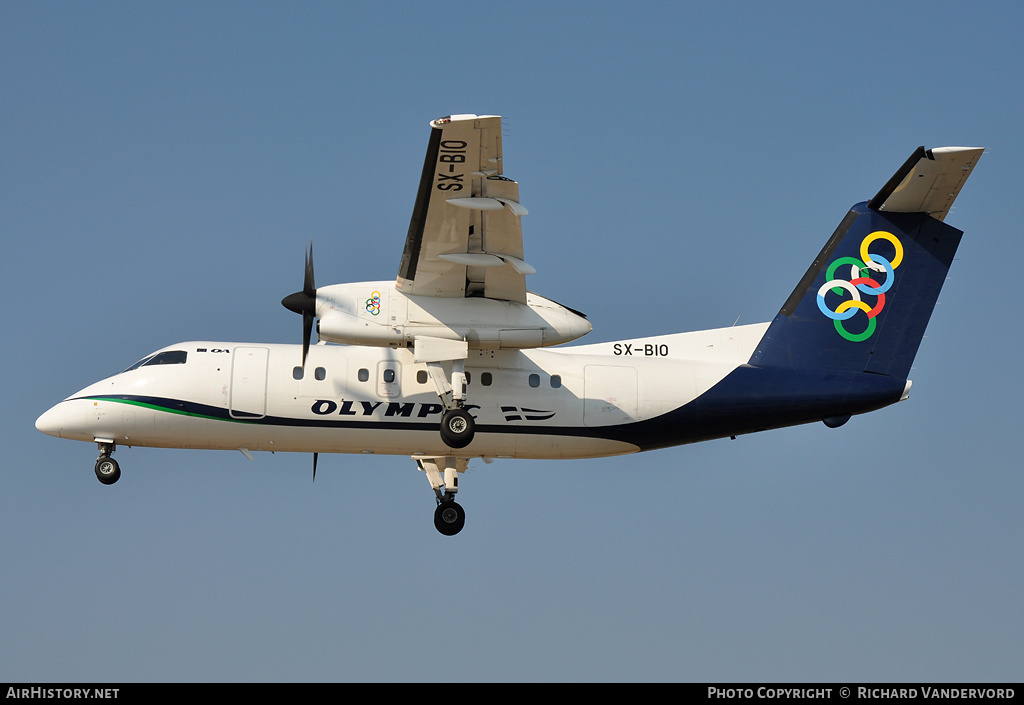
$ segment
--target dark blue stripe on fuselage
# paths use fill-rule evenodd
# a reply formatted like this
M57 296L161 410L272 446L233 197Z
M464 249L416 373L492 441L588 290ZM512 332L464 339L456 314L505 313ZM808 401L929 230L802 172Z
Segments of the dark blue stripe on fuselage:
M878 409L898 401L904 393L906 382L892 377L868 373L832 373L824 371L802 371L786 368L765 368L742 365L694 401L654 418L627 424L596 427L523 424L479 424L478 433L504 433L596 438L625 442L649 450L819 421L826 418L858 414ZM440 419L398 421L369 416L354 418L299 418L272 416L257 418L233 418L225 408L170 398L124 395L106 395L86 398L141 404L175 413L234 423L292 427L374 430L437 430Z
M734 436L872 411L900 401L907 383L895 378L867 373L843 374L776 368L761 368L743 365L694 401L659 417L627 425L598 429L600 437L629 442L647 450Z

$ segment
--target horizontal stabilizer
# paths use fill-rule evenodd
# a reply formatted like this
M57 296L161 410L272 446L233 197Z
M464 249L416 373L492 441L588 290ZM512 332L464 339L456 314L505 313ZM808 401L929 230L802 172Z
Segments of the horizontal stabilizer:
M903 213L926 213L939 220L944 220L960 190L983 152L984 148L956 147L946 147L927 150L920 146L901 168L868 204L869 208L880 212Z

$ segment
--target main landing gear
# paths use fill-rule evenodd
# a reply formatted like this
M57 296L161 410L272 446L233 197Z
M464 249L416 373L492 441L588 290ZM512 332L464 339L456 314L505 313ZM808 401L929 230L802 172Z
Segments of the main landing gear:
M472 442L475 432L475 420L465 408L467 382L464 370L464 360L454 360L452 364L451 384L449 383L444 370L440 364L435 362L427 364L428 373L437 390L438 396L445 408L440 425L440 434L444 443L449 447L455 449L463 449Z
M475 432L475 420L466 409L467 383L465 365L468 354L468 344L465 340L457 341L418 336L415 340L414 355L416 362L424 364L438 396L444 407L440 428L440 433L443 441L449 448L458 449L464 448L472 442ZM450 364L451 374L450 382L445 367Z
M121 474L118 463L111 456L117 446L113 442L97 441L100 454L95 465L95 473L97 478L102 484L109 485L113 484L119 480Z
M434 526L443 535L452 536L460 532L465 524L465 511L454 499L458 489L458 474L466 471L469 459L449 457L419 457L415 459L420 469L425 472L437 499L437 507L434 514Z

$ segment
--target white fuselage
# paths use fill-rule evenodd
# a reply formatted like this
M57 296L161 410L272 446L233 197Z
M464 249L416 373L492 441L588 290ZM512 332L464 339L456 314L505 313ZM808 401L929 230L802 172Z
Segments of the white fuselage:
M142 365L95 383L48 410L36 424L41 431L66 438L131 446L442 456L454 454L436 432L443 407L423 365L415 362L409 348L315 345L309 351L305 366L301 367L301 345L189 342L164 348L156 354L183 351L185 356L163 355L170 363ZM585 458L636 452L640 448L622 437L621 427L658 417L691 402L749 359L768 323L592 345L532 350L471 350L465 366L469 379L466 407L476 419L477 433L471 445L457 454L468 457ZM616 427L619 434L602 433Z

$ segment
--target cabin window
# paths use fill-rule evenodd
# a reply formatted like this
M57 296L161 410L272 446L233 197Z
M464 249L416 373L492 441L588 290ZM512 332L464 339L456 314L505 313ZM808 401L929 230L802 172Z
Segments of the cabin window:
M293 380L302 380L304 375L304 370L302 366L297 366L293 368Z
M534 373L529 375L529 387L536 388L540 386L540 378L539 374Z
M321 367L317 367L314 372L314 376L316 380L323 381L326 377L326 372L325 368Z
M560 388L562 384L561 377L558 375L552 375L550 379L550 386L553 388Z
M416 379L419 384L426 384L428 380L428 374L426 370L422 370L417 371L417 375Z
M358 370L357 377L359 382L366 382L369 378L369 374L368 369L362 368Z
M480 379L481 385L486 386L490 386L493 380L492 373L488 372L482 372Z
M391 398L400 396L401 392L400 385L400 366L395 361L382 361L378 363L377 372L378 377L377 390L377 395L384 398Z

